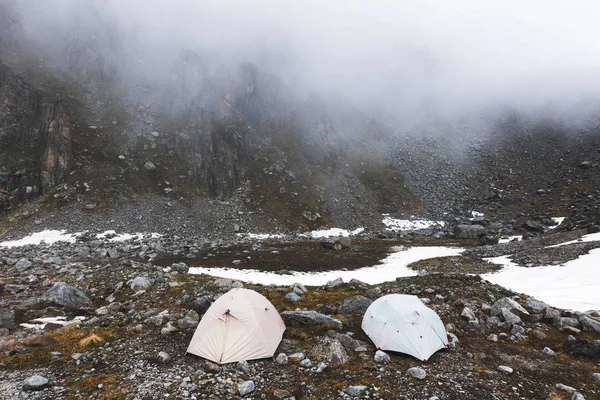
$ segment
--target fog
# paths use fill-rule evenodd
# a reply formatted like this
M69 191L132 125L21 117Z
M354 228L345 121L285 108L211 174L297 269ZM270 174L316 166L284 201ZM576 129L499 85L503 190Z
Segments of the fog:
M295 1L269 0L225 0L215 1L181 0L166 1L152 0L37 0L11 2L25 18L29 34L51 51L57 45L55 33L60 31L63 38L70 38L83 30L96 28L117 38L103 50L112 54L106 58L125 73L168 76L178 55L184 50L196 50L211 69L250 61L263 71L276 75L302 99L316 92L329 99L343 99L370 113L418 120L423 115L460 116L488 110L513 109L537 115L573 117L594 108L600 89L600 2L593 0L516 1L436 0L403 1L311 0Z

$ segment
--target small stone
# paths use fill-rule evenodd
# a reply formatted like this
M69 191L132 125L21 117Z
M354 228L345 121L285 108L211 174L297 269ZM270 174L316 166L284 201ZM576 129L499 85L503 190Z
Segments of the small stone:
M390 361L390 356L386 353L380 350L377 350L374 357L375 362L380 363L389 363Z
M237 363L237 369L245 373L248 373L249 371L249 365L247 361L246 360L242 360Z
M600 373L593 373L592 376L595 381L600 381Z
M128 282L128 284L132 290L136 292L139 291L148 289L151 285L151 283L148 278L144 277L137 277L132 280Z
M160 351L157 356L157 360L162 363L164 363L168 362L171 358L169 354L163 351Z
M20 259L15 265L15 267L19 273L23 272L28 269L32 266L32 262L26 259Z
M14 328L15 322L15 315L14 311L8 308L0 308L0 328L5 328L9 330Z
M339 286L345 283L341 277L334 280L328 281L327 283L327 287L331 288Z
M498 335L494 334L491 334L486 338L490 341L494 342L498 342L499 338L498 340Z
M367 386L360 385L356 385L354 386L350 386L345 389L345 391L349 396L354 397L359 397L363 395L363 393L367 390Z
M49 380L44 377L40 375L33 375L25 381L22 387L23 391L39 391L49 387Z
M278 388L273 390L273 398L277 400L283 400L292 397L291 393L287 390Z
M149 161L147 161L144 166L146 170L151 171L153 171L157 169L155 164L153 162Z
M425 370L421 368L417 367L412 367L407 370L407 374L411 377L421 380L425 379L427 374Z
M287 365L288 361L288 356L284 353L280 353L276 358L276 362L281 365Z
M170 323L172 322L168 322L161 330L161 334L163 335L167 335L177 331L177 329Z
M294 283L291 287L291 291L297 294L297 295L301 295L307 293L308 291L305 287L305 286L299 283Z
M243 397L251 393L255 390L255 385L253 381L249 380L250 381L245 381L238 384L238 389L239 395Z
M557 356L557 355L553 350L548 347L546 347L543 349L543 353L550 356Z
M509 375L513 373L513 369L511 367L505 366L499 366L498 369L501 372L507 375Z
M300 361L300 366L306 368L310 368L312 365L312 363L310 359L306 358Z
M571 394L576 392L576 389L572 387L559 383L560 384L556 384L556 388L560 390L567 391L565 392L571 393Z
M466 320L468 321L472 321L476 320L476 317L473 311L468 307L464 307L461 313L461 317Z
M320 362L317 366L317 372L319 373L326 369L327 368L327 364L323 363L325 362Z
M572 394L571 400L585 400L585 398L580 392L576 392Z
M293 361L300 361L306 358L304 354L305 353L297 352L299 353L294 353L288 356L288 360L289 359Z
M178 325L180 329L189 329L194 328L198 325L199 321L199 316L197 312L193 310L189 310L184 317L184 318L178 321Z
M82 353L73 353L71 356L72 359L77 361L81 361L85 359L86 355Z

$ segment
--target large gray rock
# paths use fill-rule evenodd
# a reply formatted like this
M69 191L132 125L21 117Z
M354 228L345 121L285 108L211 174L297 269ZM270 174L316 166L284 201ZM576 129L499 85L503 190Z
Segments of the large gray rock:
M484 227L480 225L457 225L454 229L454 234L457 239L478 239L480 236L485 235L486 231Z
M189 304L188 308L195 311L200 316L204 314L208 309L211 305L212 303L211 299L207 296L203 296L193 301Z
M49 387L49 380L44 377L40 375L34 375L24 381L23 387L23 391L39 391Z
M584 341L578 341L576 340L572 342L568 341L563 345L565 353L585 357L594 360L600 360L600 340Z
M255 390L255 385L253 381L249 380L250 381L245 381L238 384L238 389L239 395L243 397L251 393Z
M582 315L579 320L584 331L593 331L599 333L600 333L600 322L596 320L586 316Z
M543 302L531 299L526 301L525 308L528 309L530 312L535 313L540 313L550 306L547 304Z
M349 357L341 343L337 340L329 337L323 337L319 342L312 350L313 355L318 358L327 360L329 364L334 365L342 365L349 361Z
M51 288L47 290L44 296L44 299L55 303L64 306L70 305L75 303L84 304L91 306L92 302L83 291L67 284L63 282L55 282Z
M301 298L299 295L293 292L291 292L285 295L285 301L289 302L294 303L300 300Z
M373 301L365 297L360 295L356 295L345 299L340 307L339 306L338 313L341 314L364 314Z
M502 309L504 308L523 319L527 319L529 316L529 312L518 303L514 300L508 297L506 297L496 301L492 306L491 311L491 315L495 316L500 314Z
M502 320L510 324L511 326L515 324L522 324L522 320L518 316L507 309L506 308L502 308L500 312L500 316Z
M32 262L27 259L20 259L15 265L15 267L19 273L23 272L28 269L32 266Z
M15 324L15 315L13 310L6 308L0 308L0 328L13 329L13 328Z
M391 359L390 360L390 356L386 353L380 350L377 350L375 354L374 359L376 363L389 363Z
M307 325L318 326L320 325L335 329L342 329L343 326L341 321L315 311L284 311L281 315L282 318L287 325L294 326L303 326Z
M344 282L342 278L341 277L334 280L328 281L327 283L327 287L333 288L344 284Z

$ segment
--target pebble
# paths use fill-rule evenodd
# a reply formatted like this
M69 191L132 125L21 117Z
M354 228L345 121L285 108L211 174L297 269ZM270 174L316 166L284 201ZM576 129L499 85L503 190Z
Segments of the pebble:
M514 370L510 367L506 366L499 366L498 369L501 372L508 375L512 374Z

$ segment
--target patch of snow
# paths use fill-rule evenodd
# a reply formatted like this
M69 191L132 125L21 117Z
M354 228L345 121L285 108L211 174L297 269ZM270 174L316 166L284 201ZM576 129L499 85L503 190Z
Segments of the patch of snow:
M352 279L357 279L368 284L376 284L394 280L398 277L413 276L417 273L406 266L420 260L439 257L460 255L465 249L445 247L411 247L409 248L400 248L381 261L379 265L352 270L338 270L307 273L303 272L292 272L286 275L271 272L230 268L206 268L200 267L190 268L189 272L193 274L206 274L218 277L227 278L262 284L289 285L298 282L306 285L315 286L323 285L330 281L341 277L346 283Z
M106 239L107 236L111 236L116 235L108 239L109 242L121 242L131 240L135 240L139 241L144 237L144 233L139 233L133 234L127 233L117 234L115 230L108 230L104 232L96 235L96 238L101 239ZM158 238L163 236L157 233L152 233L150 238Z
M473 218L484 217L484 213L483 213L476 211L471 211L471 214Z
M519 266L511 261L511 256L505 256L490 258L486 260L504 267L500 272L481 275L482 278L520 293L525 293L554 306L577 311L600 310L600 297L597 284L600 280L600 270L597 266L600 261L600 249L595 249L576 259L559 266L547 266L527 268Z
M67 326L76 324L80 324L86 318L82 316L78 316L71 320L67 321L65 316L59 316L55 317L44 317L35 319L30 322L36 322L35 324L25 323L21 323L20 326L30 329L39 330L43 330L48 323L59 324L57 325Z
M507 243L511 242L516 239L518 241L522 240L522 235L517 235L513 236L509 236L508 238L500 238L499 240L499 244Z
M341 237L346 237L353 236L359 234L364 231L364 228L358 228L352 231L347 230L338 228L332 228L325 230L315 230L310 233L310 237L315 238L338 237L343 236Z
M443 221L434 221L423 219L397 219L393 218L388 215L384 214L382 222L387 228L393 231L417 230L428 229L438 227L443 227L446 223Z
M583 236L579 239L565 242L545 247L547 248L551 248L563 246L578 243L597 241L600 241L600 233L595 233L591 234L588 234Z
M549 229L553 229L561 225L562 223L566 218L564 217L552 217L554 218L550 218L557 224L555 225L550 227Z
M283 238L286 236L283 234L265 234L245 233L238 233L237 236L240 237L246 237L250 239L259 240L275 239L279 238Z
M34 233L21 239L9 241L0 242L0 247L20 247L30 245L38 245L43 243L47 245L50 245L57 242L65 242L74 243L78 234L79 233L67 234L65 230L45 230L43 231Z

